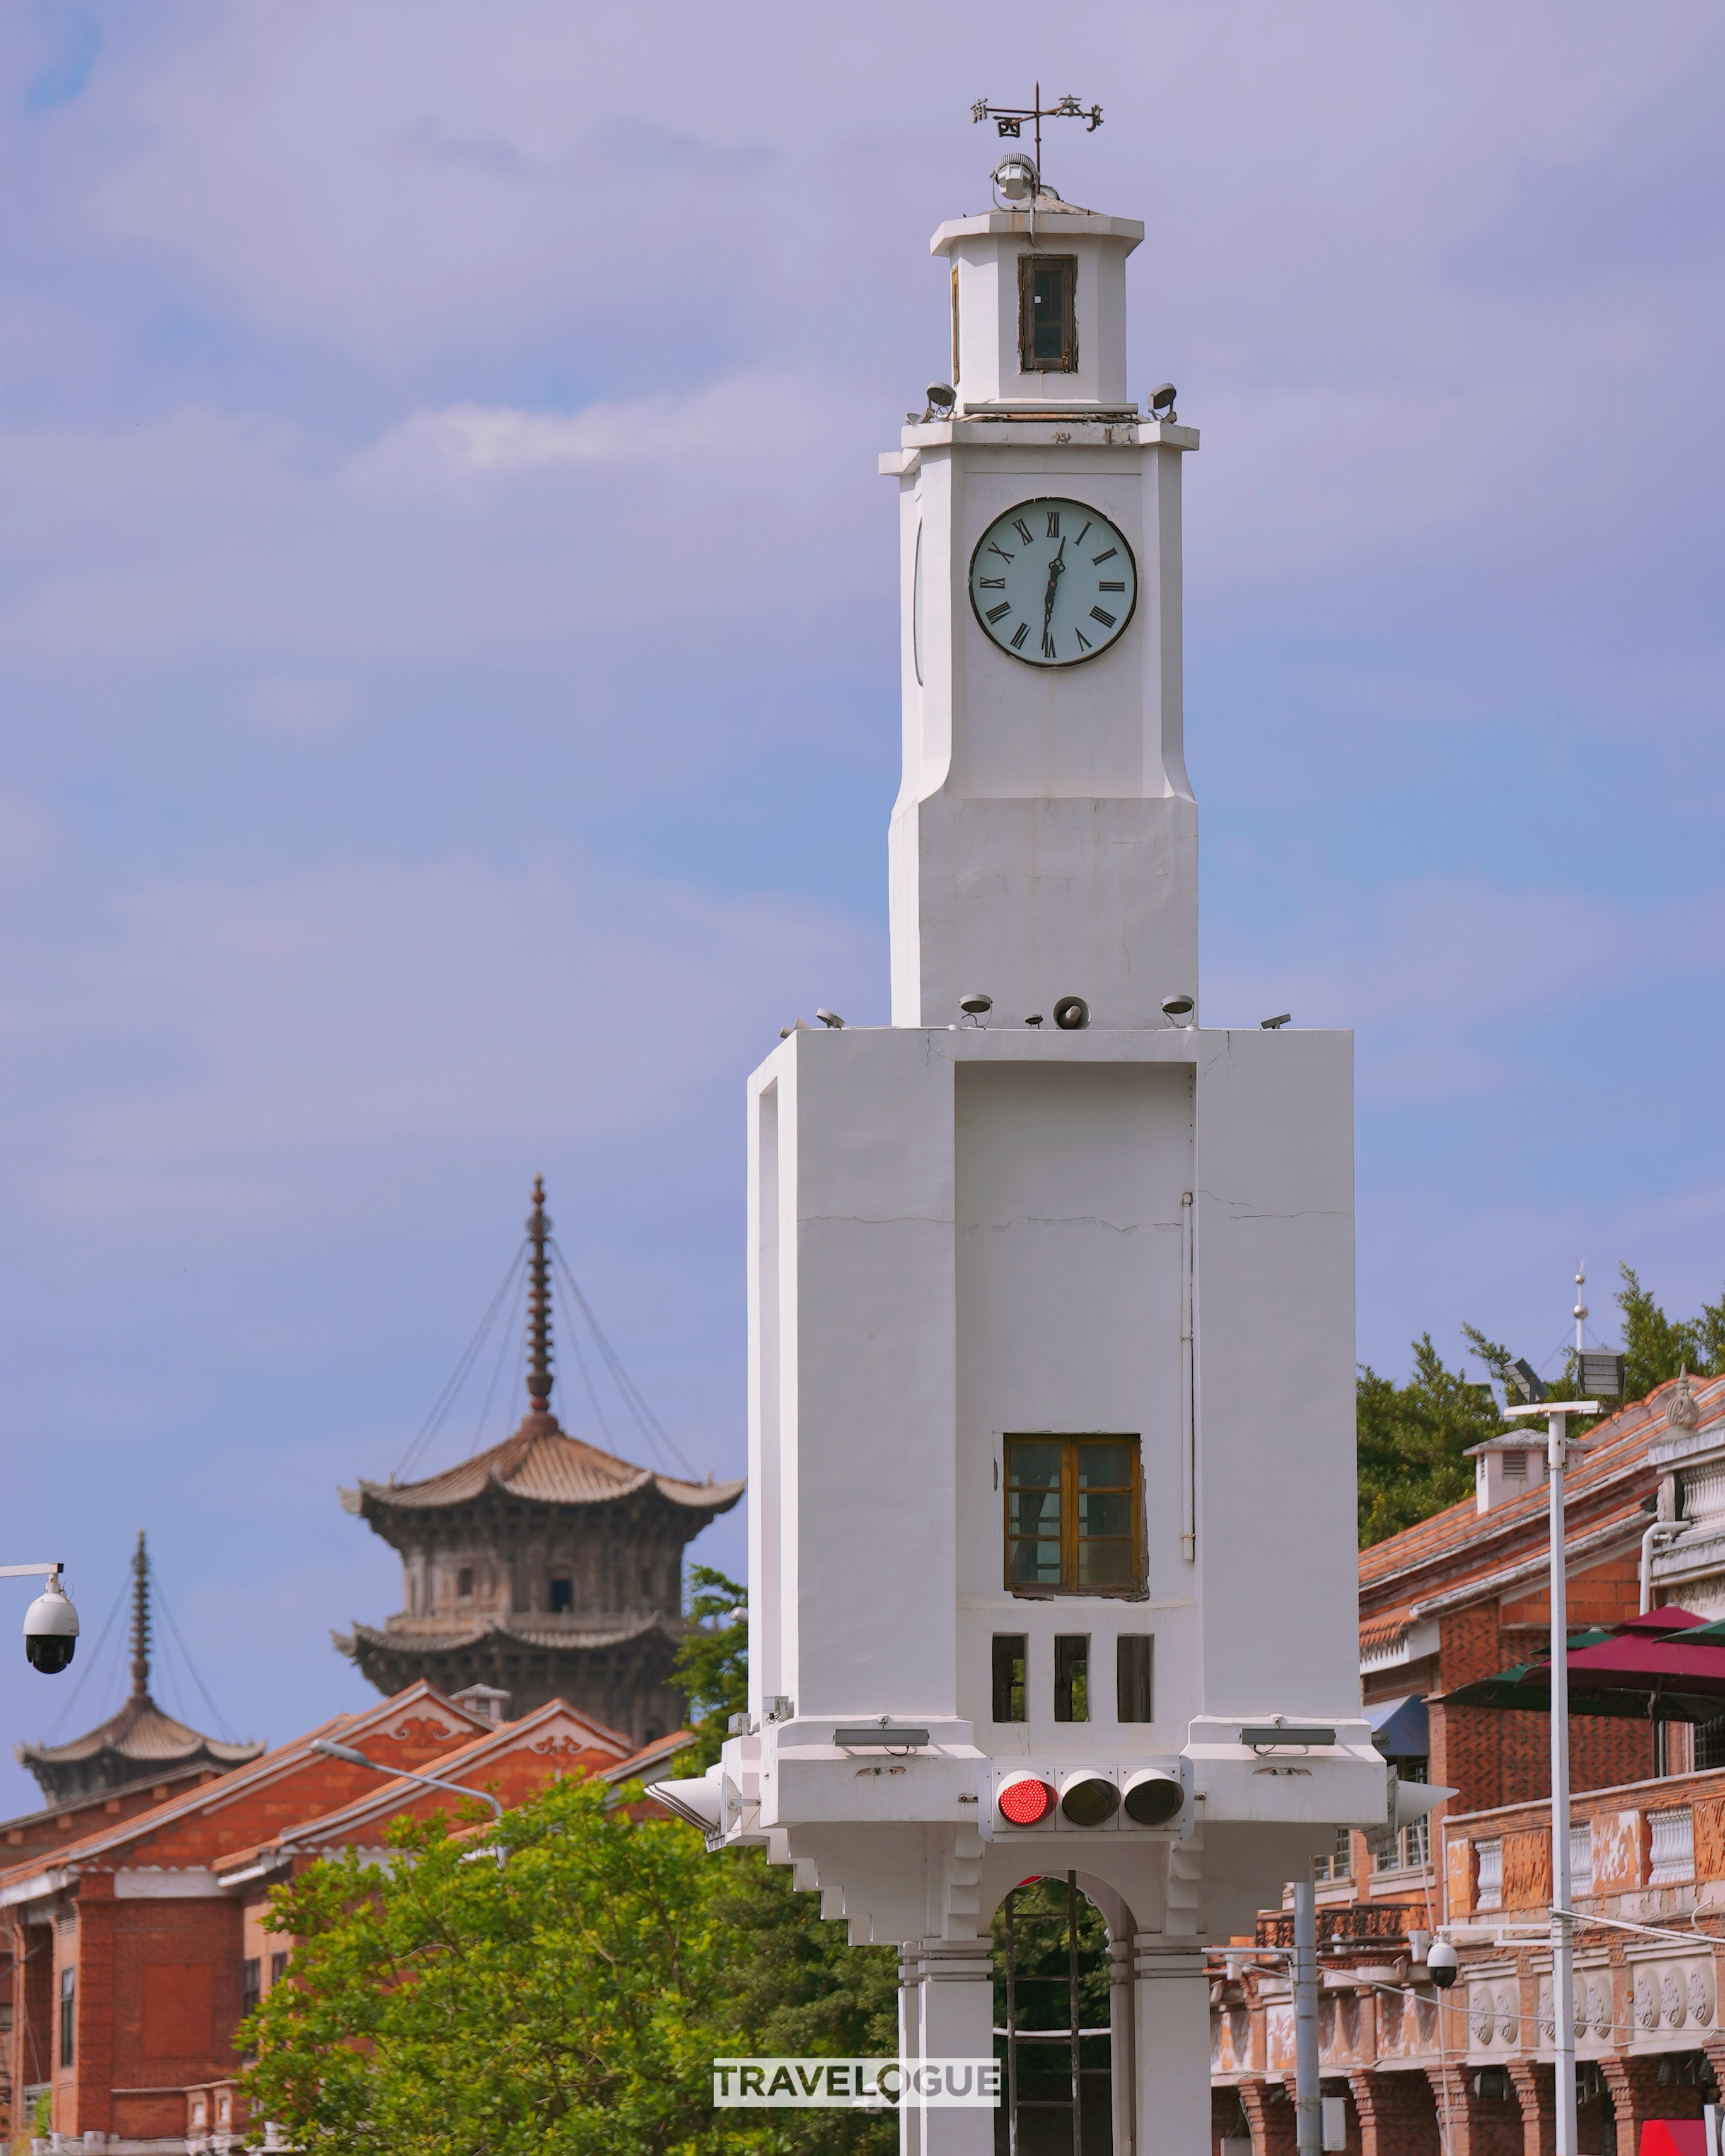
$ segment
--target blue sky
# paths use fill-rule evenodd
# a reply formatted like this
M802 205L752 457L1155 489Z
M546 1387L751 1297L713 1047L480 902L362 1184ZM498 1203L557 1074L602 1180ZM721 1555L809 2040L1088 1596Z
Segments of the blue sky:
M856 11L351 4L19 7L0 15L0 1400L9 1442L8 1554L64 1556L98 1624L141 1523L201 1671L232 1726L278 1738L365 1695L326 1635L398 1606L395 1563L336 1504L336 1482L389 1471L423 1419L511 1258L536 1169L582 1283L655 1411L701 1471L742 1459L742 1080L787 1019L820 1004L885 1019L885 821L896 783L895 501L873 462L946 352L935 223L981 203L993 146L968 108L1043 84L1104 103L1104 128L1050 136L1048 172L1067 197L1149 223L1130 273L1133 390L1171 376L1204 445L1188 471L1188 757L1202 808L1205 1016L1250 1023L1273 1010L1358 1029L1361 1355L1399 1374L1422 1327L1454 1354L1464 1317L1542 1363L1564 1337L1574 1255L1586 1254L1603 1337L1617 1259L1685 1312L1725 1281L1720 1064L1722 42L1713 8L1179 6L990 9L986 42L896 1ZM8 1739L42 1735L64 1704L14 1658L0 1661ZM476 1398L444 1432L444 1465L474 1441ZM708 1538L719 1561L741 1564L739 1520ZM66 1734L104 1705L93 1677Z

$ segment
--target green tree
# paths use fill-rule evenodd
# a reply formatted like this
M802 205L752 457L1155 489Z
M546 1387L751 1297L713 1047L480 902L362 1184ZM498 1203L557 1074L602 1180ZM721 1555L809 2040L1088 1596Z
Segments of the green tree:
M295 2148L339 2156L362 2148L411 2156L682 2156L749 2144L747 2135L720 2131L711 2102L711 2059L725 2042L730 1976L724 1928L714 1917L714 1871L695 1833L675 1821L631 1820L600 1782L552 1783L475 1845L443 1819L393 1823L389 1866L366 1863L354 1852L316 1865L275 1895L270 1925L299 1939L286 1981L273 1986L240 2039L256 2056L249 2085L254 2110L284 2124Z
M729 1964L735 2026L748 2032L747 2049L763 2056L895 2056L898 2050L896 1953L891 1947L850 1947L846 1924L821 1920L816 1895L795 1890L787 1868L767 1865L762 1851L745 1848L712 1859L720 1883L716 1909L730 1941ZM692 1567L689 1614L696 1622L680 1646L675 1676L689 1702L698 1744L680 1756L680 1772L699 1774L719 1757L732 1715L747 1710L748 1685L746 1588L716 1569ZM824 2111L777 2112L775 2149L888 2150L897 2147L895 2120Z
M1621 1314L1622 1347L1625 1358L1625 1398L1641 1399L1686 1366L1692 1373L1712 1375L1725 1371L1725 1293L1717 1304L1703 1304L1697 1317L1671 1321L1640 1281L1634 1267L1620 1262L1620 1286L1615 1297Z
M1368 1547L1473 1494L1475 1475L1466 1450L1500 1431L1503 1422L1488 1389L1445 1367L1427 1332L1412 1343L1415 1368L1408 1383L1399 1387L1365 1364L1360 1367L1357 1384L1358 1516L1359 1547Z
M747 1704L747 1628L741 1620L747 1609L746 1588L711 1568L698 1564L691 1568L689 1615L695 1622L679 1645L674 1678L687 1700L698 1743L679 1757L679 1773L698 1775L719 1758L732 1714L745 1711Z

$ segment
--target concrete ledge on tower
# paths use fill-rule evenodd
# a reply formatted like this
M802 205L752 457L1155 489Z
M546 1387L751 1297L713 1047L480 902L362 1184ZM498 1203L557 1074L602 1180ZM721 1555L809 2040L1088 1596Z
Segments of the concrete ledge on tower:
M1316 1717L1194 1717L1182 1757L1192 1763L1199 1807L1205 1820L1378 1825L1385 1816L1387 1772L1384 1761L1373 1748L1369 1724L1358 1717L1320 1723Z

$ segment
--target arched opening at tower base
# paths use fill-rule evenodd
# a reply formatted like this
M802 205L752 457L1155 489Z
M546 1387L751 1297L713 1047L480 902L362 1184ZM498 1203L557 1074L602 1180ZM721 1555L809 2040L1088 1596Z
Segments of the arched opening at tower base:
M1030 1876L1007 1892L991 1920L994 2055L1001 2067L1002 2100L994 2123L994 2156L1114 2156L1116 2118L1130 2119L1132 2048L1128 2003L1124 2025L1116 2011L1119 1964L1116 1939L1128 1949L1132 1922L1120 1899L1101 1882L1070 1871ZM1102 1903L1117 1904L1112 1927Z

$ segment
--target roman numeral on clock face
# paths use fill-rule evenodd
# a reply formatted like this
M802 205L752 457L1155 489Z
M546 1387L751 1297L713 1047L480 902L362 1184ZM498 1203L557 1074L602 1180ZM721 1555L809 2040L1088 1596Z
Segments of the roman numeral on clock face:
M1086 638L1081 629L1075 628L1074 633L1078 644L1084 650L1089 650L1093 648L1090 640Z
M1086 524L1075 542L1075 547L1081 546L1084 539L1091 527L1091 522L1087 521Z
M1117 617L1107 612L1099 606L1093 606L1091 610L1091 617L1106 627L1111 628L1115 624Z
M990 578L984 577L978 579L978 588L1003 590L1006 585L1004 577Z
M1011 603L1004 601L987 611L986 619L990 624L996 624L1012 611Z
M1029 627L1029 623L1021 621L1011 640L1011 647L1015 649L1021 649L1027 637Z
M990 542L988 551L993 552L1009 565L1015 557L1013 553L1002 549L997 542Z
M1044 655L1050 658L1057 656L1055 642L1051 632L1045 628L1042 636L1041 649Z
M1057 510L1047 512L1046 521L1047 526L1046 536L1051 539L1060 537L1060 516Z
M1125 588L1124 580L1099 580L1098 589L1103 592L1123 593Z
M1118 552L1117 548L1111 547L1093 557L1093 565L1099 566L1108 559L1115 557Z
M1014 519L1014 525L1022 541L1027 545L1033 542L1033 533L1021 517Z

